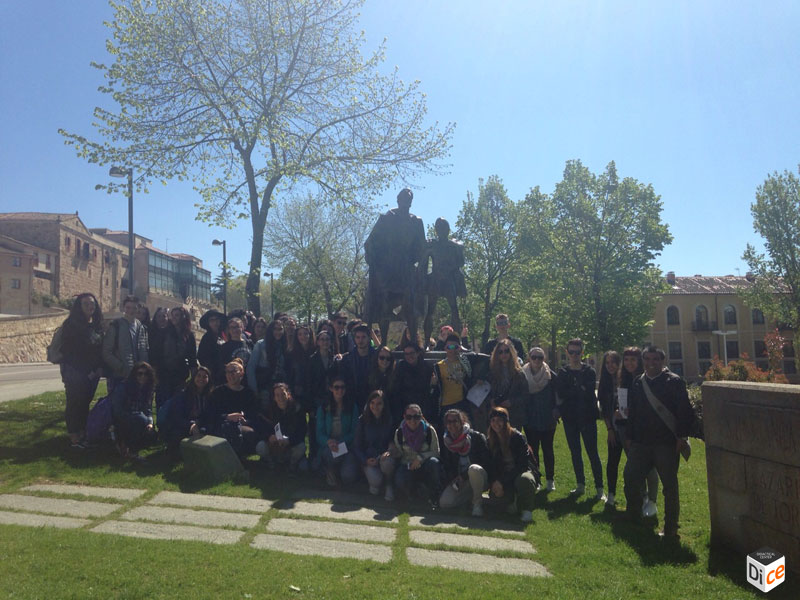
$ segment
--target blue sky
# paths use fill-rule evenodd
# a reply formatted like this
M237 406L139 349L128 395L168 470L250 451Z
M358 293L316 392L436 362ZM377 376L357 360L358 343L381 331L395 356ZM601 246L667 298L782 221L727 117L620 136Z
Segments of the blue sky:
M619 173L652 184L664 203L663 216L675 239L656 262L679 275L745 274L741 255L747 242L758 244L749 210L756 188L771 171L796 170L800 159L800 2L650 1L646 2L422 1L370 1L361 10L368 51L386 37L386 68L397 66L404 80L420 79L432 121L457 122L448 175L418 179L413 210L429 225L440 215L454 223L467 190L476 191L478 178L498 174L516 201L537 185L548 193L560 179L567 159L580 159L596 173L614 159ZM97 91L101 76L89 63L106 61L104 20L112 19L112 11L103 0L49 1L0 0L0 211L78 212L87 227L127 228L126 198L94 191L95 184L108 181L107 171L78 159L57 133L59 127L91 136L92 108L105 101ZM215 236L228 239L228 261L244 270L249 258L250 226L243 221L235 231L215 229L193 220L196 195L189 184L170 183L135 197L135 229L162 249L195 254L215 273L221 250L210 245ZM377 199L380 204L394 205L395 189Z

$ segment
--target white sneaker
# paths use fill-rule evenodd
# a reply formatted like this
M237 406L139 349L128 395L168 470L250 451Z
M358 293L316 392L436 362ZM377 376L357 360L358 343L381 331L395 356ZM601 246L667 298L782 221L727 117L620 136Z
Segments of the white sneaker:
M395 497L393 486L389 485L387 485L385 491L384 500L388 502L390 502L394 501Z
M484 511L482 505L482 501L481 503L480 501L473 504L472 512L472 516L477 517L483 517L484 515Z
M655 517L657 514L657 507L656 503L650 500L646 500L643 507L642 513L645 518Z
M585 484L578 484L575 489L571 490L570 493L572 495L579 496L584 494L585 492Z
M546 487L546 491L555 491L555 487L554 480L547 480Z
M255 448L256 454L263 458L268 457L268 447L266 442L262 440L257 443Z
M599 501L605 501L608 499L607 498L602 487L597 487L596 489L596 493L593 499Z
M610 492L607 496L606 501L606 505L609 506L615 506L615 494Z
M532 522L532 512L528 510L526 510L521 512L521 521L525 523L529 523Z
M378 487L370 486L369 489L369 493L372 495L378 495L379 493L379 489Z

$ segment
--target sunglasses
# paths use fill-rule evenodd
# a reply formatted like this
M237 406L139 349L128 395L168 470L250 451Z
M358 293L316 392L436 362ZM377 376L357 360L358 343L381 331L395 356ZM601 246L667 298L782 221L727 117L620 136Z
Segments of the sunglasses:
M508 349L500 349L502 350L498 350L498 354L502 354L500 355L506 354L510 354L510 350Z
M450 343L452 344L448 344L444 347L448 350L454 350L458 348L459 347L458 344Z
M344 320L338 320L335 322L337 325L341 325L343 326L347 324L348 323Z
M391 359L391 357L390 356L380 355L379 357L378 355L378 360L383 361L390 361Z
M509 321L505 320L501 320L496 322L496 325L501 326L505 326L509 325Z
M530 359L533 360L543 360L544 358L544 356L534 355L530 355Z
M578 355L578 357L581 353L581 351L579 350L568 350L568 354L571 355Z
M341 385L333 385L332 388L334 390L345 390L347 386L339 384Z
M408 421L419 421L422 419L422 415L418 414L408 414L403 418Z
M494 413L490 415L490 420L500 420L507 421L507 417L505 414L501 413Z

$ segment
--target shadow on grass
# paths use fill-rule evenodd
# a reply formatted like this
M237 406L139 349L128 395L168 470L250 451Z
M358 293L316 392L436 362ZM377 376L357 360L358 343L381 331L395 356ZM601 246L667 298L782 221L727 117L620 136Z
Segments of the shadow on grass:
M553 521L567 516L578 515L587 515L592 513L599 501L595 500L591 497L583 496L569 496L553 501L548 501L546 493L540 493L535 496L534 508L544 510L549 520Z

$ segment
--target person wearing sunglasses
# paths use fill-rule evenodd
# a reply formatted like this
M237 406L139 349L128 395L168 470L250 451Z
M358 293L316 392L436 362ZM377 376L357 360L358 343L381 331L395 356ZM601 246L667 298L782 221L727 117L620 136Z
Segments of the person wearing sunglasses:
M520 432L510 426L508 412L502 406L492 409L489 416L490 424L487 436L491 459L489 471L489 484L490 496L506 505L508 512L513 514L521 510L521 520L526 523L531 522L534 498L538 485L538 473L532 460L526 439Z
M466 414L456 409L449 409L444 416L445 429L441 454L444 488L440 498L441 508L449 508L472 502L472 516L483 516L482 493L489 488L488 474L491 460L485 436L471 428Z
M470 352L463 353L458 334L452 333L447 336L445 350L446 354L445 358L434 365L434 370L431 380L431 386L433 390L428 417L435 424L440 425L443 414L446 410L456 408L472 415L472 403L467 400L467 393L472 386L488 379L489 363L487 356Z
M153 426L152 409L155 387L155 371L147 362L138 361L133 367L125 380L115 387L111 395L112 416L116 434L116 441L118 450L123 457L135 461L141 461L138 452L158 438Z
M502 339L494 347L490 360L490 367L489 380L491 387L489 398L490 402L484 403L485 411L482 415L487 415L490 409L499 406L504 408L509 412L511 426L518 429L522 428L525 422L525 407L528 390L526 378L523 373L516 350L509 339ZM476 413L474 417L476 426L479 430L488 426L488 420L479 421Z
M517 356L521 357L525 355L524 349L521 340L512 336L509 334L510 322L508 315L504 313L501 313L496 316L495 323L497 334L496 338L487 341L485 345L482 347L481 352L485 354L491 355L497 343L503 340L509 340L513 345L517 353Z
M424 483L429 495L428 499L432 509L438 509L441 490L441 471L439 459L439 442L436 430L424 419L421 407L416 404L410 404L405 408L402 424L395 430L390 456L398 459L399 465L394 474L395 489L406 499L410 499L414 494L419 484Z
M522 372L526 379L529 393L526 404L524 432L538 464L539 448L541 444L546 480L546 491L555 491L554 476L554 438L557 425L557 421L553 415L556 404L555 388L556 374L545 361L545 353L541 347L533 347L528 354L528 361L523 368Z
M392 354L388 347L381 345L373 356L372 363L368 375L368 388L371 392L377 390L383 390L385 397L385 401L390 396L391 386L393 381L394 361Z
M326 480L329 486L350 485L358 479L358 461L352 449L357 421L359 415L353 404L345 379L340 375L334 375L330 382L328 399L318 410L316 420L316 435L321 461L325 468ZM339 453L346 448L346 453Z
M581 445L581 438L589 459L596 489L594 500L605 501L602 466L597 447L597 420L600 416L597 398L595 392L596 374L593 368L581 360L584 345L580 337L568 341L567 348L569 362L559 370L556 382L557 406L553 416L563 418L565 434L571 454L577 485L570 493L576 496L585 494L585 476Z
M203 417L203 422L208 432L226 439L241 459L254 452L257 435L252 425L255 423L258 406L255 395L251 389L243 384L244 374L244 367L242 359L236 357L225 365L224 371L226 379L225 385L217 386L211 393L207 414Z

